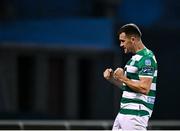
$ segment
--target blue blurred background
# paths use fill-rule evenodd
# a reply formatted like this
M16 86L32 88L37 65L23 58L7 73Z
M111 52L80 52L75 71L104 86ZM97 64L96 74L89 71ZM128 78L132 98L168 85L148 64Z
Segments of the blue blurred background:
M144 44L155 53L159 66L156 103L153 115L151 120L167 120L171 119L176 120L180 119L179 87L180 61L180 46L179 42L180 26L180 1L176 0L86 0L1 0L0 3L0 119L4 120L21 119L47 119L70 120L113 120L118 112L119 106L119 100L121 96L121 91L103 79L103 71L108 67L115 69L118 67L123 67L130 56L124 55L122 51L119 47L117 32L122 25L128 23L134 23L138 25L142 31Z

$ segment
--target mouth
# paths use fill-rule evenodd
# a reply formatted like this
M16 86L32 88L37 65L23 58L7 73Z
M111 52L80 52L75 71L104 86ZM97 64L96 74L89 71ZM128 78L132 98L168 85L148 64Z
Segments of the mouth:
M124 47L122 47L125 52L126 48Z

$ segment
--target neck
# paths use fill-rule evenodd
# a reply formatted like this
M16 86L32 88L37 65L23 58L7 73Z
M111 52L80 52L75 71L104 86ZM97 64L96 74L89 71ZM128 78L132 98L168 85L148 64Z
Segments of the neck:
M145 48L145 47L141 40L140 39L137 43L137 44L134 45L134 51L137 52Z

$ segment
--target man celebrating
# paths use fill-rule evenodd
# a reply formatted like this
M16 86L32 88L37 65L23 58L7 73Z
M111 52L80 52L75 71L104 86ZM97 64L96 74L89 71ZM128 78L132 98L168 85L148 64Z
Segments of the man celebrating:
M142 34L139 28L134 24L126 24L120 28L119 33L120 47L124 48L124 53L133 53L134 55L127 63L124 69L118 67L114 72L110 67L104 71L104 78L113 84L122 88L123 92L120 104L120 109L118 114L114 122L113 130L120 130L118 129L127 130L146 130L148 123L149 118L150 118L152 113L155 100L156 85L157 73L157 62L153 53L153 52L146 48L143 43L141 39Z

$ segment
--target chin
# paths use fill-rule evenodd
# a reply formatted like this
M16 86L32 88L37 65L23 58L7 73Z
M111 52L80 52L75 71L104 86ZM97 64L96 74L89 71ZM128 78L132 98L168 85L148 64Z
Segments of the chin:
M126 50L124 50L124 53L127 54L129 52Z

